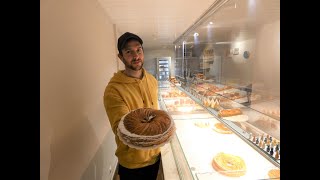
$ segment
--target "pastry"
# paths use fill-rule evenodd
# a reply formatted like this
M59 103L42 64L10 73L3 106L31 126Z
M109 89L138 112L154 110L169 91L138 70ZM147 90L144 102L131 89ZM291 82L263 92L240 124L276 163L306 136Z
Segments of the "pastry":
M220 99L218 98L213 98L210 103L210 107L214 109L219 109L220 105Z
M232 134L233 132L227 127L222 123L216 123L215 125L214 123L213 130L214 130L219 133L226 134Z
M218 116L221 117L226 117L238 115L241 115L242 113L241 109L237 108L233 108L235 109L224 109L219 111Z
M197 72L196 77L200 79L204 79L204 75L202 73L198 73Z
M210 123L207 121L198 121L193 124L196 126L202 128L206 128L210 126Z
M150 149L162 146L170 140L175 131L175 126L174 122L170 116L168 115L166 111L161 110L157 110L149 108L141 108L132 111L122 117L120 121L117 129L119 138L123 143L131 147L138 149L146 149L146 148Z
M274 180L280 180L280 170L278 169L272 169L270 170L269 170L268 174L269 178L273 179Z
M212 91L206 91L208 92L205 92L204 96L208 97L206 96L212 96L217 95Z
M218 172L226 176L237 177L245 175L246 171L246 165L244 161L241 157L221 152L214 157L212 163L212 167Z

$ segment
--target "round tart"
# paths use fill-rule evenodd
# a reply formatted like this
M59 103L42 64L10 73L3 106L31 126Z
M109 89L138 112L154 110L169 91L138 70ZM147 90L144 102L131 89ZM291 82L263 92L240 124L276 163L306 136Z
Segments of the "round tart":
M232 134L233 132L227 127L222 123L218 123L214 124L214 125L212 129L219 133L226 134Z
M245 175L246 171L246 165L244 161L241 157L221 152L214 157L212 163L212 167L218 172L226 176L237 177Z
M268 174L269 178L277 180L280 180L280 170L278 169L272 169L268 171Z

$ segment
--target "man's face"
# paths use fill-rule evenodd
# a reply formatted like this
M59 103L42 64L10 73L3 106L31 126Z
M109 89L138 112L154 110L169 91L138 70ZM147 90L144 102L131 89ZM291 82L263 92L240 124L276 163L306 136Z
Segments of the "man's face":
M142 46L138 41L134 40L129 40L126 45L121 51L122 51L122 55L120 54L118 54L118 56L124 64L126 68L128 68L135 71L141 70L142 66L143 68L144 59L144 55L143 51Z

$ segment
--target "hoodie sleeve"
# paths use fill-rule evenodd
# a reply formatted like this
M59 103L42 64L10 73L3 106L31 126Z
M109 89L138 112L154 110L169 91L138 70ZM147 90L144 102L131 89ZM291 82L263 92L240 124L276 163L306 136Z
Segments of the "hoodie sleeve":
M129 110L127 106L121 97L118 91L115 89L111 87L110 88L106 88L104 95L104 104L107 115L109 119L110 124L114 133L117 134L117 129L119 122L121 119L121 117L129 112Z

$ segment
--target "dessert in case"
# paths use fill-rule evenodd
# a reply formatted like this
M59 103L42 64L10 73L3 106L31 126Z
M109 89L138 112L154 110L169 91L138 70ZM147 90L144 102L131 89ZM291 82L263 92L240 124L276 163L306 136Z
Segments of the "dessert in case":
M241 157L221 152L214 157L212 163L212 167L218 172L224 175L233 177L237 177L245 175L246 171L246 165L244 161Z
M241 115L242 113L242 112L239 108L235 108L233 109L224 109L219 111L218 116L221 117L226 117L230 116Z
M273 169L269 170L268 174L269 178L276 180L280 180L280 170L278 169Z
M226 134L232 134L233 132L227 127L222 123L216 123L215 125L214 123L213 130L214 130L219 133Z

